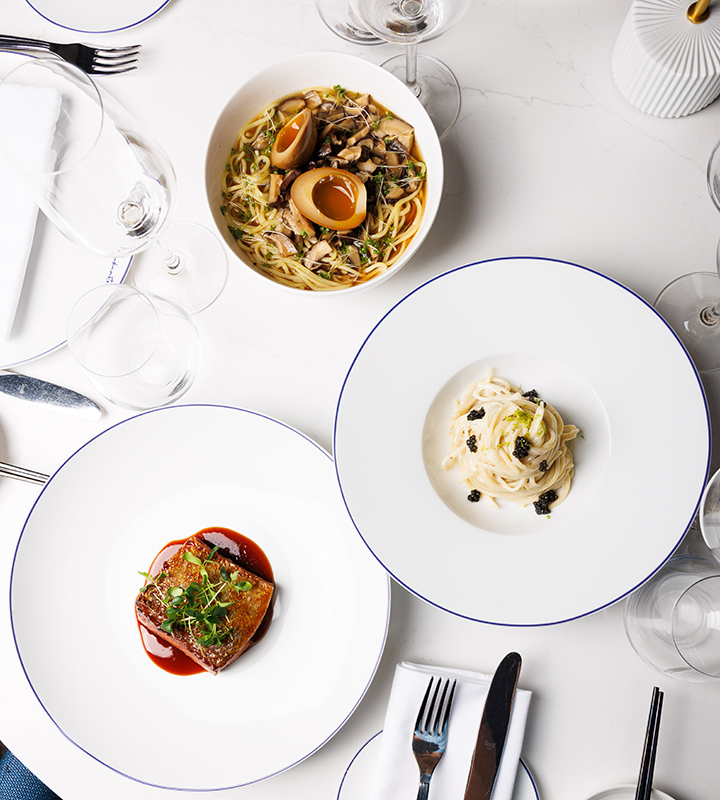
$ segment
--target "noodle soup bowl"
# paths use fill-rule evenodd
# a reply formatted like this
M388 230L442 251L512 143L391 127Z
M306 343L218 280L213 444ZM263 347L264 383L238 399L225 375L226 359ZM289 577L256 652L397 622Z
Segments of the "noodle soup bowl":
M212 215L221 237L231 252L231 261L240 262L254 274L288 292L306 295L335 296L358 292L383 282L400 270L414 255L427 235L434 221L442 194L444 174L442 152L436 131L427 113L419 101L403 83L381 67L355 56L330 52L316 52L291 56L269 65L254 75L235 92L224 107L211 133L206 160L206 191ZM313 87L333 87L338 85L352 93L369 94L376 103L413 127L418 157L426 164L425 200L419 227L403 253L389 268L375 277L343 288L309 291L280 283L238 247L222 209L226 203L223 193L222 181L231 153L237 142L240 130L270 104L288 96L299 95Z

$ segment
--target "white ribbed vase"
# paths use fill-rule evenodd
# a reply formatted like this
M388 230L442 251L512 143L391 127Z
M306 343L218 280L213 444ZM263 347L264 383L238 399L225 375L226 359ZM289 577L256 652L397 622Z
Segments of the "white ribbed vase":
M690 0L634 0L620 32L612 57L612 72L619 90L630 103L643 112L665 118L681 117L699 111L713 101L720 93L720 8L710 7L709 17L703 23L692 23L687 16Z

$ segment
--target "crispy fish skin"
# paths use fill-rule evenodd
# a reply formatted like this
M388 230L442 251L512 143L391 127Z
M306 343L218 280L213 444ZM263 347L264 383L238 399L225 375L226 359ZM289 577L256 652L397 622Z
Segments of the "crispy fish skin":
M195 537L191 537L162 565L160 573L165 575L142 588L135 601L136 614L139 620L159 638L178 648L210 673L216 674L231 663L248 648L269 607L274 591L273 584L246 570L217 552L211 561L204 564L211 582L221 581L220 570L224 566L228 574L238 572L241 580L248 580L253 585L246 591L238 593L230 587L224 587L217 600L233 603L227 609L225 620L231 631L220 645L202 647L189 630L176 626L171 635L160 627L165 617L165 607L163 599L171 587L187 588L193 582L202 583L200 567L183 559L184 552L191 553L204 562L212 550L207 544Z

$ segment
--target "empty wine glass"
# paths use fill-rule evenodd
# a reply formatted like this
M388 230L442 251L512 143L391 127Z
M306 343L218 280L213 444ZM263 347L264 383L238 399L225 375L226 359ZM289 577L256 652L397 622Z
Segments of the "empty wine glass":
M221 242L208 230L193 223L169 223L176 196L176 181L173 168L163 149L146 135L127 111L80 69L58 59L36 58L19 65L0 82L0 118L13 119L13 125L0 126L0 152L23 174L40 208L66 237L100 255L118 257L140 252L167 235L166 244L134 260L132 273L135 284L177 303L192 314L211 304L225 285L227 261ZM42 123L47 129L47 152L39 153L24 146L23 129L34 129Z
M315 0L315 5L320 17L331 31L350 43L362 45L376 45L384 42L365 28L357 18L352 8L350 0Z
M469 7L471 0L351 0L353 9L360 20L375 34L385 41L404 44L406 54L389 59L382 66L404 81L423 104L432 120L440 138L446 135L454 125L460 110L461 97L459 85L453 73L445 64L430 56L417 54L418 43L438 37L459 20Z
M674 330L685 346L699 372L708 373L720 370L720 275L716 272L695 272L684 275L674 280L660 292L654 304L656 309ZM720 211L720 141L713 150L707 165L707 182L709 193L716 206ZM720 242L716 256L716 267L720 270Z

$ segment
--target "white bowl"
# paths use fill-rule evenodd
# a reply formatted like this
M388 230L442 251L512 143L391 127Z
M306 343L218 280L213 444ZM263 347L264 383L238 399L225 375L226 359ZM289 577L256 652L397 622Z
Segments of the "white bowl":
M405 85L384 69L358 57L334 52L316 52L292 56L271 64L253 76L235 92L222 111L211 135L206 160L206 189L212 215L221 237L236 258L264 279L285 290L298 294L318 296L344 296L376 285L398 272L415 253L427 235L435 219L443 189L443 157L437 133L425 109ZM416 140L422 157L427 166L427 178L425 208L420 228L402 257L389 269L374 279L349 288L321 292L300 290L277 283L238 251L221 210L222 203L221 177L241 127L251 120L270 102L314 86L333 86L338 84L349 90L370 93L375 100L415 127Z

